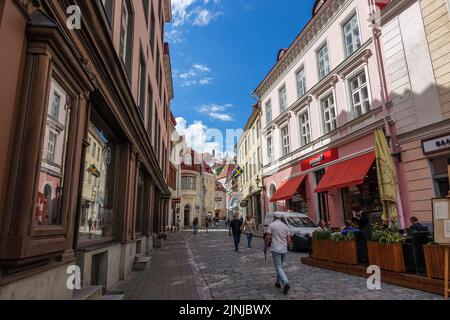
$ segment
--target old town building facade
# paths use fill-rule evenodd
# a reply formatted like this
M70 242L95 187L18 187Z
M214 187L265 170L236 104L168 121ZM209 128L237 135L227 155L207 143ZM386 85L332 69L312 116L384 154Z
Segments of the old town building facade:
M132 272L135 256L150 254L153 236L167 225L170 193L167 183L169 168L169 129L170 101L173 96L168 45L163 43L164 24L171 21L171 5L169 0L136 1L124 0L56 1L5 0L0 5L0 36L2 47L0 54L2 109L5 115L1 121L0 138L4 151L0 157L0 190L10 200L0 205L0 298L63 299L72 298L73 292L67 285L67 267L76 264L81 268L82 287L101 286L105 291ZM81 13L80 28L68 28L68 8L75 4Z
M358 202L368 209L373 219L380 218L382 210L378 192L374 148L375 140L374 131L381 128L388 134L392 130L393 122L388 113L382 90L382 83L377 56L377 45L374 41L372 28L367 24L369 1L336 0L332 1L315 1L312 18L289 48L280 50L276 64L255 91L260 99L262 114L262 147L264 186L266 191L265 203L267 211L292 210L306 214L316 221L322 219L340 228L349 217L351 204ZM343 171L349 173L346 177L340 176Z

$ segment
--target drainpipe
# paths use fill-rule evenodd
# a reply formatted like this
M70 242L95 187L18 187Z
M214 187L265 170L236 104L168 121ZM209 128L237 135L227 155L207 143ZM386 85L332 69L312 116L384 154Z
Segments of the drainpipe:
M390 96L387 87L387 79L383 57L381 39L382 30L381 29L381 25L378 25L374 17L377 13L377 9L375 0L369 0L369 4L372 8L370 21L372 22L373 39L375 47L378 69L379 78L381 87L381 95L383 110L383 116L387 135L391 138L390 148L391 154L401 153L401 151L399 147L395 129L395 123L390 124L388 119L389 117L389 110L387 104L390 100ZM394 159L394 163L399 186L397 193L399 221L401 225L402 229L404 229L406 225L405 225L403 205L402 198L400 192L401 179L400 172L400 163L399 159ZM381 12L378 17L381 19Z

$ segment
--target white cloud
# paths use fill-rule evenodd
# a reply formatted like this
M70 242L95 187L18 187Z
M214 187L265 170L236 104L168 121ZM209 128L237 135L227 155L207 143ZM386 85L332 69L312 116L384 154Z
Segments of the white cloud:
M188 70L181 72L174 73L174 77L180 79L181 83L180 84L181 87L186 87L196 85L198 84L203 86L211 84L214 80L211 74L211 70L208 66L204 64L194 63Z
M217 12L213 12L207 9L197 8L196 7L195 14L195 18L193 22L193 25L198 26L204 26L208 25L213 21L215 21L218 17L219 16L223 14L223 13L219 11Z
M219 130L214 130L209 128L200 121L196 121L193 123L188 125L187 120L179 116L176 120L177 124L176 129L179 135L185 137L185 140L188 146L194 150L199 153L208 153L213 154L213 150L215 151L216 155L223 154L223 137L216 137L216 135L222 135Z
M171 42L178 43L183 41L186 30L182 28L185 25L191 25L200 27L207 26L224 13L220 11L221 0L172 0L172 15L173 17L172 22L165 33L166 38Z
M201 114L209 116L211 119L218 120L225 122L230 122L234 121L233 115L227 111L234 106L230 105L232 104L227 104L221 105L210 103L212 104L204 105L198 108L198 112Z

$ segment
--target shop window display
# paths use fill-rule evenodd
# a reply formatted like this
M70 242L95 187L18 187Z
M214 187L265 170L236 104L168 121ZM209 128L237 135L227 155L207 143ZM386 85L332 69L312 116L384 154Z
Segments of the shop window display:
M83 185L82 192L81 209L79 231L79 242L104 239L112 237L114 230L114 219L115 201L117 182L117 159L118 145L110 129L95 113L89 125L88 136L88 141L91 141L91 145L87 148L93 152L86 152ZM95 149L91 146L96 145Z
M38 186L37 197L35 208L34 223L37 225L57 225L61 224L61 216L64 181L64 172L70 116L69 101L67 94L55 80L52 80L50 90L47 112L44 141L42 145L42 154Z
M374 163L365 179L364 184L342 189L345 221L346 220L352 219L352 212L351 208L353 204L357 203L361 205L363 209L367 210L369 212L372 223L381 222L382 206L380 199L376 166Z

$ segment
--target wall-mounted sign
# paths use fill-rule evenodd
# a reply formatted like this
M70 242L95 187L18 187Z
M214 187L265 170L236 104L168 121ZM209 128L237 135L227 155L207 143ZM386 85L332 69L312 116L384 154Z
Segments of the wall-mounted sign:
M446 135L428 140L422 141L423 148L424 154L428 154L450 149L450 135Z
M339 159L338 149L334 148L326 151L313 157L312 157L301 162L301 171L303 172L314 168L319 166Z

